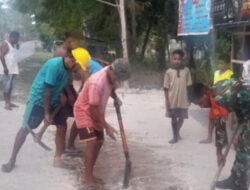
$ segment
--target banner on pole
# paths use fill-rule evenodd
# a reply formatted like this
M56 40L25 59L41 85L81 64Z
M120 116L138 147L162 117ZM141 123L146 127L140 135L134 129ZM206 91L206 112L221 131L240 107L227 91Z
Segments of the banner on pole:
M179 0L179 17L178 30L178 34L179 36L192 35L201 35L208 34L210 29L210 18L211 0Z

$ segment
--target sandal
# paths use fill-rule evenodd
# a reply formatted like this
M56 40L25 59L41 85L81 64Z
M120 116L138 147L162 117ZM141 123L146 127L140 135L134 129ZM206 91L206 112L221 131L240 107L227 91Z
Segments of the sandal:
M97 185L91 185L87 186L86 190L100 190L100 187Z
M12 104L11 102L10 107L16 108L20 107L19 106L13 103Z
M107 184L100 178L95 178L95 183L102 185L103 185ZM86 179L82 179L82 181L81 179L82 183L86 183Z
M60 168L69 170L73 170L77 169L73 166L65 163L61 163L60 165L54 165L55 168Z
M75 170L76 168L74 166L67 164L66 163L62 161L61 157L55 157L54 160L53 166L57 168L59 168L71 170Z

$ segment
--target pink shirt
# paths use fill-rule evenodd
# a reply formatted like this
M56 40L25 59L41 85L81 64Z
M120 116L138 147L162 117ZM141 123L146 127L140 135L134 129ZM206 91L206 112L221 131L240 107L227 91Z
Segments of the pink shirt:
M111 95L112 89L113 89L108 80L106 71L108 67L100 71L91 76L86 82L83 89L80 93L74 105L74 113L76 124L78 128L93 127L99 131L101 131L105 128L102 126L97 126L94 121L91 115L90 111L90 107L91 105L100 106L102 111L104 115L105 114L105 110L109 96Z

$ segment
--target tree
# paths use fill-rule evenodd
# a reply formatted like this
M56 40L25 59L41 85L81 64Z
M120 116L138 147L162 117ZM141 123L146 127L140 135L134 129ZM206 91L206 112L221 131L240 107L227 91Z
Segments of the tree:
M38 26L43 23L47 23L49 27L53 28L53 32L54 36L61 39L65 38L65 34L76 34L79 36L83 36L87 39L95 39L102 42L104 44L110 49L116 51L117 56L121 56L122 48L121 44L126 42L124 36L127 36L129 42L128 50L134 61L138 56L140 62L143 62L146 49L149 48L148 44L150 44L151 48L156 48L157 62L160 68L165 68L165 50L168 45L168 38L176 37L178 10L178 1L174 0L105 0L52 0L15 0L15 7L23 12L31 14L35 14L36 21ZM113 6L123 5L123 1L127 3L124 4L124 12L122 11L116 11ZM127 23L127 29L123 26L121 30L121 23ZM101 1L112 6L108 6L97 1ZM121 32L122 33L123 39L121 42ZM126 14L126 16L121 16L122 12L124 13L122 15ZM129 53L122 53L126 56ZM127 31L127 35L123 33ZM120 21L122 17L123 22ZM153 46L152 44L157 44Z

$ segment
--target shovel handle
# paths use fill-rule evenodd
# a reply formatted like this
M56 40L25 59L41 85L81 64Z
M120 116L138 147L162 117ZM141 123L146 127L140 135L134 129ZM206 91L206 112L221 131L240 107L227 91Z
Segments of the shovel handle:
M41 129L37 135L39 135L39 139L37 140L41 140L44 133L50 124L44 123L43 127ZM62 107L61 105L58 105L53 111L51 114L51 118L53 121L54 118L60 110Z
M230 150L231 146L233 143L233 141L237 135L240 127L240 125L238 125L234 131L233 136L232 134L232 138L225 151L224 156L224 160L226 160L226 158ZM224 166L222 163L217 170L216 174L213 181L212 181L211 185L210 190L215 190L215 184L218 179L219 178L221 173Z
M119 104L115 104L115 107L118 120L120 131L121 136L122 140L123 147L126 159L128 159L129 158L128 147L125 133L123 125L121 113L120 109L120 105Z

